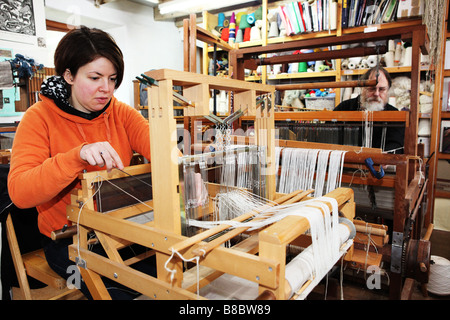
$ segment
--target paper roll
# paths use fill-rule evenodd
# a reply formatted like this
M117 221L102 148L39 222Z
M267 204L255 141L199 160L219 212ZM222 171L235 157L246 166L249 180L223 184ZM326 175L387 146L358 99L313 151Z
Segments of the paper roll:
M348 59L344 59L341 64L341 69L343 70L347 70L348 68Z
M376 67L377 65L377 57L376 55L372 55L368 57L366 61L367 65L369 68Z

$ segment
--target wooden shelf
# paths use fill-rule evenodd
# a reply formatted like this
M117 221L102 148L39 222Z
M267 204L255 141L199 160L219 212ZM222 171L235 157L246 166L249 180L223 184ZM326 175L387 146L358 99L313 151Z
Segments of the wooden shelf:
M360 122L364 120L364 112L358 111L344 111L340 112L330 111L301 111L299 112L275 112L275 121L339 121ZM403 122L406 126L408 123L409 116L407 111L400 111L396 112L388 111L378 111L373 113L373 121L388 122ZM241 120L251 120L255 117L243 116Z
M435 191L435 197L438 198L445 198L450 199L450 191L445 190L441 190L436 188Z
M438 159L443 160L450 160L450 154L438 152Z
M446 111L442 111L441 114L441 119L450 119L450 112Z

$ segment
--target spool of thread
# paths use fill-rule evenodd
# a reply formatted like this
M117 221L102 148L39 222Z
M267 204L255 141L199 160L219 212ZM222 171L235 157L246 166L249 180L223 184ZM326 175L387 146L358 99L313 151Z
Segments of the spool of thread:
M262 6L258 7L255 11L254 16L255 16L255 20L262 20Z
M239 28L242 29L250 28L252 26L248 23L247 19L248 15L247 14L243 14L241 17L240 23L239 24Z
M278 37L279 32L278 25L276 21L272 22L270 22L269 30L268 35L269 39L270 38Z
M290 63L289 66L288 73L297 73L299 68L299 63L297 62L293 62L295 63Z
M225 28L229 27L229 20L227 19L226 18L223 22L223 27Z
M301 72L307 72L307 63L305 62L301 62L299 63L299 67L298 71Z
M319 66L319 72L321 72L329 70L329 66L324 64L320 65Z
M394 64L397 65L401 62L400 61L402 54L402 47L400 42L398 42L396 46L394 57Z
M385 60L386 67L394 67L394 52L390 51L386 52L384 60Z
M227 42L228 42L229 38L229 28L223 28L222 31L221 35L221 39Z
M253 26L252 28L251 26L250 40L253 41L261 40L261 29L259 27L255 26Z
M243 30L241 29L237 29L236 33L236 37L235 41L236 43L240 43L244 41L243 38Z
M220 27L224 27L225 15L224 13L219 13L218 16L218 26Z
M256 20L254 11L253 13L247 15L247 22L249 25L253 25L254 24Z
M275 64L274 66L273 64L273 74L276 75L281 73L281 66L283 65L279 64Z
M277 22L278 18L278 13L273 11L269 11L267 16L267 20L270 22Z
M250 41L251 32L251 28L249 27L247 28L245 28L244 33L243 41L245 42Z
M404 54L402 56L402 66L411 66L412 64L412 47L408 47L403 50Z
M450 295L450 261L445 258L433 255L429 258L431 259L429 279L427 286L427 290L432 293L437 295L444 296Z
M323 66L323 61L321 60L317 60L315 64L315 68L314 71L316 72L320 72L320 67Z
M246 13L244 12L238 12L235 16L236 22L236 26L238 27L240 23L242 16Z
M388 51L390 51L394 52L395 50L395 41L392 39L388 41Z
M235 41L236 36L235 31L236 26L235 19L235 13L233 12L230 19L229 30L229 41L227 41L231 44L233 44Z

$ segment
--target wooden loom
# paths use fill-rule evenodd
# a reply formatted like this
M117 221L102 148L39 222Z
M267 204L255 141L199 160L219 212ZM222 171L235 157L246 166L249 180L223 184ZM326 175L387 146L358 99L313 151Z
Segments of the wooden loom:
M267 168L273 165L274 153L273 108L256 108L256 97L260 95L273 95L274 88L270 86L183 72L167 70L157 70L145 73L160 84L150 88L149 118L152 159L150 165L140 165L127 168L128 175L117 170L80 174L82 188L74 191L72 203L67 209L68 220L78 225L78 233L74 238L74 244L69 247L69 256L77 265L94 299L110 299L109 295L100 278L104 276L112 279L153 299L194 299L201 298L196 294L197 282L201 288L223 274L230 274L257 283L261 297L280 299L288 299L292 293L285 279L286 257L286 246L304 241L304 234L309 227L308 220L299 216L289 216L249 237L231 248L220 247L221 240L214 244L203 242L207 237L227 229L227 226L220 226L190 237L183 236L181 231L179 181L177 159L178 155L173 114L173 104L172 89L174 85L182 86L184 97L194 102L187 107L190 115L209 115L209 89L216 89L233 91L235 108L246 108L248 114L255 117L256 144L267 147ZM95 191L90 187L95 176L100 175L105 179L114 179L150 171L151 165L153 200L150 204L153 208L154 219L151 223L140 224L126 219L145 212L149 209L141 204L104 213L97 212L92 196ZM141 244L156 254L157 266L157 278L138 272L129 266L139 258L134 258L130 261L124 261L117 250L131 243ZM337 200L340 214L349 220L353 220L355 207L352 189L339 188L326 195ZM270 172L267 181L268 198L279 203L297 202L308 198L309 191L300 191L287 195L275 194L275 172ZM176 272L173 279L165 267L173 248L186 259L192 258L199 249L205 249L206 255L200 257L201 275L199 280L195 276L195 267L183 272L183 261L175 255L166 266ZM94 230L108 257L100 256L88 250L88 234ZM344 259L351 259L352 251L350 246ZM235 219L241 221L250 218L250 213ZM239 228L229 233L234 236L246 228ZM302 287L301 291L311 290L308 282ZM231 235L220 236L228 239Z

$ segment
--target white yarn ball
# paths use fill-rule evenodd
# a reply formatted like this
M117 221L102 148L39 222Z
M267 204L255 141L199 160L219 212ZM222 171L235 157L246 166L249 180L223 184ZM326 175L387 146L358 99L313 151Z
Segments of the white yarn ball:
M432 255L431 258L432 263L430 264L430 268L429 281L427 285L427 290L431 293L438 295L450 295L450 261L445 258L437 256Z

